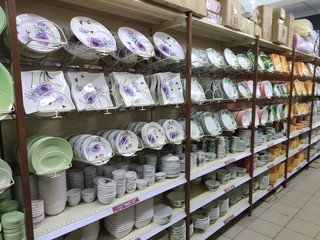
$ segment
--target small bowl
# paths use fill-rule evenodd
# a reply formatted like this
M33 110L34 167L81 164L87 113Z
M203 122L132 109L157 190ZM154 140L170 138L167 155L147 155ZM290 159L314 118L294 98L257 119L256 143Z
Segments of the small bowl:
M205 156L209 162L214 161L216 158L216 153L212 152L207 152L206 151Z
M161 182L165 180L166 178L166 172L158 172L155 174L155 178L157 182Z
M208 190L213 192L217 191L218 187L219 189L220 183L221 182L214 180L208 180L206 181L205 182L206 186Z
M88 188L81 191L82 198L85 203L90 203L94 201L96 197L96 189L92 188Z
M68 198L72 198L77 196L81 194L81 188L72 188L74 189L69 189L71 190L67 191L67 196Z
M137 187L139 190L143 190L146 189L147 185L148 185L148 181L144 179L137 179Z
M67 200L69 205L71 206L75 206L79 204L81 200L81 194L77 195L79 196L69 198L68 196Z
M172 205L175 207L183 207L185 204L185 192L179 191L174 191L167 194L167 197Z
M173 211L172 208L164 204L161 203L159 204L154 205L153 210L154 210L153 221L154 222L160 225L162 225L168 223L171 219Z
M237 176L239 177L240 175L240 177L245 175L245 174L247 171L247 169L242 167L238 167L237 172Z

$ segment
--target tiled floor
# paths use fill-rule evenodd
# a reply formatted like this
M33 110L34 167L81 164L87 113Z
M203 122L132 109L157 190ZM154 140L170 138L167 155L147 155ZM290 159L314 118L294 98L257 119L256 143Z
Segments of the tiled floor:
M320 169L309 168L309 170L304 170L294 177L287 188L276 195L277 199L271 203L259 201L255 206L251 217L244 213L228 225L210 237L210 240L261 240L320 240Z

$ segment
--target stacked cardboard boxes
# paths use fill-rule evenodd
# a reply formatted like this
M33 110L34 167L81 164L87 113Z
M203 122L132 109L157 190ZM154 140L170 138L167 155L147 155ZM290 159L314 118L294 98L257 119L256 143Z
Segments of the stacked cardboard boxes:
M220 14L222 18L222 25L235 30L240 30L241 28L242 14L242 5L236 0L220 0L221 6L221 12Z
M288 28L284 25L284 21L286 16L286 13L284 9L283 8L273 9L272 33L272 42L279 44L286 44L287 42Z
M204 18L203 19L212 23L219 24L223 23L222 22L222 17L220 15L221 5L219 1L217 0L207 0L207 16Z
M261 37L266 40L271 41L272 35L272 24L273 14L273 10L270 6L264 5L258 7L260 19L261 19L261 24L260 24L262 31L262 35Z

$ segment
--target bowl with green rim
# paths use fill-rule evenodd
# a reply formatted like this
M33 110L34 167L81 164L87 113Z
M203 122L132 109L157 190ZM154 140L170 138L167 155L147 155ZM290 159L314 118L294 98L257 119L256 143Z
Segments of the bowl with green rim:
M8 111L12 110L13 105L12 105L14 102L14 94L13 83L12 78L10 74L3 64L0 63L0 91L4 94L0 94L0 111ZM7 115L8 114L0 114L0 120L4 119Z
M185 204L185 192L181 191L174 191L169 193L168 192L167 197L172 205L175 207L183 207Z
M7 164L4 160L0 159L0 189L3 186L8 185L10 184L12 177L12 171L8 163ZM4 192L8 187L4 188L3 187L0 191L0 194Z
M16 211L12 211L12 212L5 213L1 218L1 222L3 227L3 229L13 229L22 224L23 222L24 224L24 217L25 217L23 212Z
M10 201L1 202L0 205L0 213L3 213L12 211L18 208L18 201L14 200L8 200Z
M29 161L32 161L32 165L36 172L39 173L68 168L73 157L73 153L72 149L70 145L67 141L62 138L54 137L44 138L39 140L32 145L33 150L31 154L31 157ZM47 176L55 176L57 173L49 173L43 175Z
M12 234L20 232L20 233L23 232L24 232L25 228L25 224L24 223L20 224L19 226L17 226L13 229L4 229L3 232L7 234Z

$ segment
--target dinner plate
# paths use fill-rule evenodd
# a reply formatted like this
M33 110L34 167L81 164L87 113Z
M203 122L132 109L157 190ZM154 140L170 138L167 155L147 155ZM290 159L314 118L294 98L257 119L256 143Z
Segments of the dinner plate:
M204 92L202 87L195 78L191 78L191 100L195 102L204 102L206 99ZM186 80L185 79L183 80L184 94L186 91Z
M224 128L225 130L232 131L236 129L237 129L237 125L234 117L230 111L225 109L224 109L219 112L220 122L220 123Z
M137 137L133 132L128 130L124 130L119 133L116 138L116 149L118 153L124 156L128 157L134 155L135 153L138 149L139 145L139 141Z
M153 40L155 44L155 47L166 57L175 61L180 61L186 58L185 57L185 56L182 48L178 42L171 36L165 33L161 32L156 32L153 36Z
M223 92L224 92L227 98L231 99L235 99L239 98L239 97L236 85L228 78L223 78L221 82Z
M239 64L242 69L247 70L251 70L253 67L253 65L249 58L244 54L237 54L236 56Z
M223 59L222 55L215 50L211 48L207 48L209 49L206 49L206 53L210 64L214 65L215 67L220 68L223 66Z
M6 185L10 184L12 176L12 171L8 163L7 164L4 160L0 159L0 168L2 168L6 170L7 172L3 171L5 170L0 169L1 174L0 175L0 187ZM0 190L0 194L4 192L7 188L5 188Z
M153 147L157 147L155 148L161 147L166 143L166 139L164 130L159 124L154 122L151 122L144 125L141 132L143 141L146 146Z
M1 81L0 87L0 91L4 94L0 94L0 110L3 111L11 111L13 106L12 104L13 104L15 100L14 95L13 83L12 78L10 74L3 64L0 63L0 83ZM0 120L4 119L7 115L8 114L0 114Z
M224 56L226 61L229 66L235 69L238 69L240 66L238 62L237 58L233 52L228 48L224 49Z
M214 114L210 112L203 112L201 116L201 120L203 128L206 134L213 136L219 135L222 133L222 129L219 122L218 121L214 116Z
M183 128L180 124L180 123L173 119L168 119L163 122L162 126L165 132L167 140L172 143L173 143L177 144L182 142L185 138L185 134Z
M238 91L241 96L241 97L246 98L251 98L252 96L252 95L249 88L242 82L241 82L237 84Z

